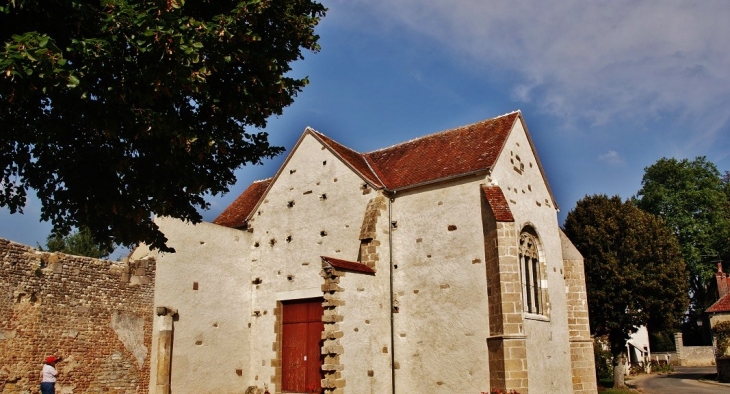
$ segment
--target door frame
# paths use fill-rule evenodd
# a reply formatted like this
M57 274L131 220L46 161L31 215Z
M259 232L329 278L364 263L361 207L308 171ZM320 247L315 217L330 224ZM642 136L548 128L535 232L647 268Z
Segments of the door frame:
M274 313L276 317L275 329L276 337L276 342L274 345L276 350L275 371L275 375L271 382L275 384L277 393L296 393L294 392L284 392L283 389L284 376L283 363L284 325L284 311L286 304L293 303L305 303L309 302L316 303L324 303L324 298L320 295L314 297L283 299L277 300L277 304ZM320 371L320 379L324 378L324 373L321 368L323 361L323 357L320 353L319 359ZM321 336L317 349L318 354L322 343ZM322 316L324 309L322 308ZM321 324L324 325L323 321Z

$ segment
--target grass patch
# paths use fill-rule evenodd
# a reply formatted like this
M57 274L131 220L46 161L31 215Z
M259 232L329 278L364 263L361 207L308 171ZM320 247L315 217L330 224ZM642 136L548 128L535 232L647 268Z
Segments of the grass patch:
M604 394L636 394L636 391L628 389L621 389L605 388L603 389L599 388L599 393Z

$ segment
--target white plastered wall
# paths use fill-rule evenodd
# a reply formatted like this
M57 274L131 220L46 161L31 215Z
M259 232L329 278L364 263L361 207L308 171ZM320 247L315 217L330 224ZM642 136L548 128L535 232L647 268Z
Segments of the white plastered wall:
M395 317L396 393L476 393L489 391L489 377L487 353L488 319L483 231L482 226L480 184L484 182L483 177L469 177L396 195L392 205L393 219L398 225L393 231L395 297L399 310Z
M344 335L340 340L345 352L339 357L344 368L342 375L346 382L345 392L354 394L391 393L391 351L384 352L383 349L390 349L390 328L387 242L383 242L384 246L381 253L381 261L378 265L378 271L374 276L348 272L340 280L340 286L346 290L339 295L346 303L339 309L345 318L339 325Z
M572 392L570 368L570 353L567 325L566 289L563 273L563 262L556 210L521 122L517 121L491 174L491 181L498 184L502 189L514 217L517 231L529 224L535 229L539 237L541 252L545 264L542 268L547 270L547 280L550 308L549 319L525 313L524 329L527 339L527 352L529 391L537 393L546 392ZM519 239L515 239L516 246Z
M247 233L203 222L196 225L186 224L182 221L157 217L156 222L168 238L168 246L175 249L177 253L154 253L157 263L154 304L178 310L177 316L174 322L171 370L171 391L181 393L205 393L239 392L251 377L246 373L249 362L249 315L241 312L248 309L250 293L249 265L245 258L250 244ZM150 392L154 392L156 377L158 331L162 318L156 315L152 341ZM131 258L140 258L149 253L140 247Z
M363 195L363 180L312 136L306 133L286 163L251 221L253 239L259 246L252 249L249 259L252 277L262 281L253 291L251 308L260 314L252 319L251 375L259 379L256 383L269 382L276 370L270 365L276 354L273 345L276 340L274 329L276 320L273 311L278 302L293 298L309 298L314 295L322 296L321 255L351 261L357 261L360 244L359 235L368 202L378 195L373 189ZM341 360L348 393L387 392L390 385L389 356L372 353L372 348L381 346L389 332L389 318L387 314L387 292L388 274L386 265L380 262L375 276L348 272L339 285L345 289L340 295L346 305L340 308L345 320L340 323L344 334L340 341L345 350ZM387 258L387 239L381 239L381 259ZM275 392L278 388L269 383L270 392ZM387 222L387 216L382 216L379 225ZM368 376L368 370L373 370L373 377Z

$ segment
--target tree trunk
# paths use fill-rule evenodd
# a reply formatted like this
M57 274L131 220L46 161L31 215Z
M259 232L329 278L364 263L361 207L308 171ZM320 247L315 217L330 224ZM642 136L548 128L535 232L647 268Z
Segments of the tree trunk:
M618 362L614 366L614 375L613 373L614 380L614 384L613 388L618 389L622 389L626 388L625 381L625 375L627 366L627 362L626 358L623 354L618 357Z

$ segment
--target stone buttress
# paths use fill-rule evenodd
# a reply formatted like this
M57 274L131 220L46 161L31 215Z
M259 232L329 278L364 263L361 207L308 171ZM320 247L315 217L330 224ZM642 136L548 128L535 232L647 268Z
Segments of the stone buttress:
M484 243L486 263L487 289L489 317L489 337L487 338L490 378L490 388L495 389L515 390L520 393L526 394L528 389L526 338L523 327L523 314L518 253L518 232L510 211L501 208L507 207L503 193L497 186L482 187L484 194L482 214L484 229Z
M575 394L595 393L597 389L593 343L590 333L589 319L583 257L561 230L560 234L563 252L563 260L567 293L567 310L573 389Z

